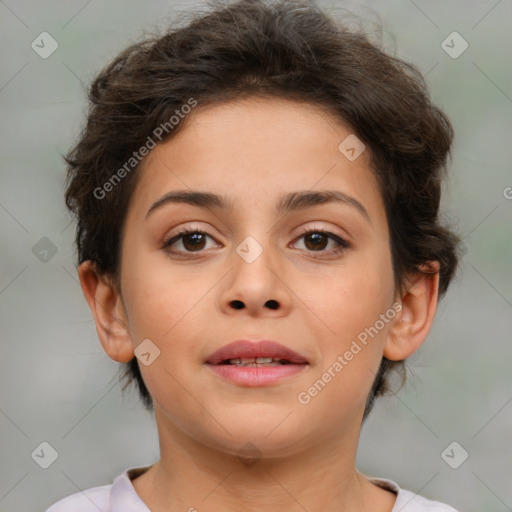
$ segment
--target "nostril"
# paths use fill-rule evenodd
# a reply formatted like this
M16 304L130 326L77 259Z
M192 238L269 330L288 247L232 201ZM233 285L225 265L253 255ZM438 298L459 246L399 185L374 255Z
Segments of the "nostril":
M278 305L277 301L275 300L270 300L266 302L266 304L269 308L273 309L277 309Z
M232 300L231 303L232 307L236 309L242 309L244 308L244 304L242 301L238 300ZM277 309L279 306L278 302L275 300L269 300L264 304L271 309Z

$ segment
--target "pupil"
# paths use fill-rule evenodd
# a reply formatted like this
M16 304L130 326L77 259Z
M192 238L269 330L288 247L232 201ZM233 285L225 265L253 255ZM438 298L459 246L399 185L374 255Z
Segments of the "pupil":
M307 241L311 239L314 239L313 245L313 249L317 248L318 250L319 246L314 244L316 244L323 239L324 243L326 238L324 234L320 233L312 233L306 237L306 246L312 245L307 243ZM325 248L325 244L321 244L320 250L321 249Z
M187 250L190 249L194 250L199 248L200 249L202 248L201 244L202 242L204 246L204 238L203 234L199 233L191 233L193 234L188 234L183 237L183 243ZM188 242L189 242L194 239L196 240L192 242L190 246ZM202 236L203 240L200 240Z

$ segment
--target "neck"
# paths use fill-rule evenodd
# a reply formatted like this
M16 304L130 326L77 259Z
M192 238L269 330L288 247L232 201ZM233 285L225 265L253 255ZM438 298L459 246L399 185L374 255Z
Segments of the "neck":
M285 510L292 512L357 512L391 512L396 496L374 485L356 470L355 464L358 429L354 429L356 438L347 435L338 439L324 439L318 444L288 456L268 458L262 454L249 450L243 459L240 454L230 454L217 448L211 448L186 435L174 425L158 419L161 457L148 471L133 481L134 488L141 498L153 512L167 512L171 509L204 512L214 511L231 512L242 510L250 512L275 512ZM160 413L155 408L155 416Z

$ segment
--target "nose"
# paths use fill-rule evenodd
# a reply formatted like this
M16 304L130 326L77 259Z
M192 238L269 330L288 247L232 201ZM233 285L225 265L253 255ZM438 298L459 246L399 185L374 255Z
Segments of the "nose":
M234 252L232 260L233 265L221 297L221 309L227 314L244 314L252 317L267 316L277 317L287 315L290 311L293 293L290 288L290 275L287 276L285 262L279 260L277 254L273 254L270 248L263 248L262 252L254 259L244 259L243 253Z
M278 309L280 306L278 301L273 299L270 299L265 302L264 306L269 308L270 309ZM245 303L241 300L236 299L236 300L231 301L231 306L235 309L243 309L247 307Z

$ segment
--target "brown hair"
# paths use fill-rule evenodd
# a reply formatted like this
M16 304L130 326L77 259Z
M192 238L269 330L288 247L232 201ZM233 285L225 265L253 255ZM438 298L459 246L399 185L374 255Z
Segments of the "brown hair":
M348 125L370 150L372 167L378 179L386 207L394 274L397 287L404 289L407 275L430 261L438 261L440 265L440 297L444 294L455 272L458 259L458 237L440 224L438 217L442 181L454 132L449 121L442 111L431 103L424 79L415 67L381 50L360 30L349 29L310 1L290 0L268 3L263 0L243 0L227 5L220 5L159 37L148 39L126 49L96 77L90 89L90 107L86 126L77 143L67 156L68 172L66 203L77 219L76 243L79 264L90 259L100 273L110 276L119 288L120 245L126 211L137 180L137 162L132 162L133 170L126 165L140 148L153 139L158 126L168 126L157 142L168 140L186 125L186 119L171 127L169 119L193 98L200 106L255 95L273 96L311 103L327 109ZM371 410L375 397L387 391L389 374L392 369L403 369L403 361L390 361L384 357L367 402L364 418ZM125 389L134 379L146 409L152 410L152 399L142 379L137 359L124 364ZM116 170L119 180L112 182Z

